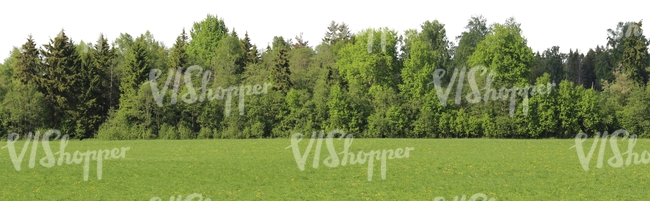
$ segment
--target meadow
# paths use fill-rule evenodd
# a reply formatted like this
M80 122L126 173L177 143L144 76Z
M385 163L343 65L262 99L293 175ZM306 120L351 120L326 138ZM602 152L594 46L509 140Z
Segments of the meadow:
M588 171L583 170L576 152L574 139L517 140L497 139L355 139L349 150L353 152L413 147L409 158L387 160L386 180L381 179L379 162L375 161L374 174L370 182L367 178L368 163L333 167L324 166L323 161L329 154L323 141L319 168L313 168L314 150L309 153L303 172L299 169L290 146L291 139L263 139L229 140L139 140L127 141L71 140L66 148L67 152L130 147L124 158L103 160L102 180L97 179L95 161L90 162L89 181L83 180L83 163L57 166L46 168L37 163L46 155L41 147L37 148L35 168L28 167L32 147L25 153L20 172L15 169L7 148L0 151L0 200L149 200L155 196L167 200L172 196L186 196L196 193L212 200L430 200L442 196L448 201L466 194L467 198L477 193L482 193L497 200L642 200L650 197L650 166L642 163L616 168L609 166L606 161L613 155L609 146L606 151L604 166L597 169L598 149L593 155ZM650 150L650 140L639 139L634 149L639 155L644 150ZM301 154L305 152L309 140L305 138L299 144ZM343 142L334 139L337 152L343 150ZM618 147L623 151L627 150L627 141L620 141ZM24 140L15 143L18 154L23 148ZM59 142L51 141L52 152L58 151ZM589 151L593 138L584 143L585 152ZM8 142L2 140L0 147L4 147Z

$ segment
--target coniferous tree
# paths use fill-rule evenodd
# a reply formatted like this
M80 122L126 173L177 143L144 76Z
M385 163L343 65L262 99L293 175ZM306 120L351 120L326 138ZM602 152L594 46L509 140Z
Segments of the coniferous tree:
M173 46L170 53L170 66L171 68L175 68L180 67L184 69L188 67L187 65L189 61L188 58L189 57L185 49L187 42L188 39L184 28L181 34L181 35L177 37L176 42Z
M335 21L331 21L330 24L327 29L329 30L325 33L325 37L323 38L323 42L324 42L331 45L332 44L334 44L338 38L338 34L339 26Z
M273 89L281 91L285 94L288 92L292 85L290 78L289 62L288 55L288 51L285 46L281 46L276 50L274 50L274 54L273 63L271 70L270 78L273 83Z
M650 65L648 62L648 46L647 42L637 37L630 36L623 39L624 49L621 58L621 63L624 69L633 80L640 84L645 84L648 79L648 73L646 70ZM642 25L642 21L637 23L632 23L636 28L641 29Z
M348 42L351 38L351 33L347 24L343 23L342 23L338 25L337 30L337 40L342 40L340 41Z
M560 47L558 46L554 46L549 48L542 53L543 60L541 65L543 65L544 72L549 73L551 81L559 82L564 79L566 79L565 75L564 64L564 60L567 56L567 55L559 51Z
M596 76L596 55L595 51L592 50L594 49L590 49L587 53L588 54L584 57L583 64L583 71L582 78L585 88L598 88L598 84Z
M260 57L260 53L257 46L255 45L253 45L249 54L248 54L249 56L247 57L249 62L249 64L255 64L259 63L261 59Z
M241 42L246 53L245 60L246 65L253 64L257 63L259 58L258 52L257 50L257 46L251 44L251 40L247 32L246 31L244 39L241 40Z
M14 77L20 80L24 84L26 84L33 79L40 76L39 74L41 71L41 61L39 52L33 39L30 34L26 43L22 45L21 51L17 58L18 59L16 67L17 72L14 73Z
M305 41L303 38L303 34L302 31L300 35L295 37L296 41L295 43L291 44L292 48L292 49L296 49L308 47L308 41Z
M49 121L50 125L55 128L61 128L62 132L68 133L72 133L76 126L75 120L78 116L77 112L73 110L78 103L78 96L81 91L77 82L80 80L81 63L78 53L74 44L66 35L62 30L53 41L51 39L49 44L44 45L44 49L40 51L44 58L43 69L43 75L36 81L51 109Z
M150 58L147 51L147 47L145 41L144 35L142 35L137 38L125 57L126 65L123 74L123 79L121 80L120 89L122 93L126 93L128 91L137 91L139 84L148 79L148 76L151 69L149 65Z
M603 81L607 81L611 82L615 79L613 74L615 67L612 63L612 61L611 56L609 52L606 48L601 46L597 46L595 50L595 71L597 79L597 81L602 88L601 82Z
M87 55L89 61L81 63L81 70L78 82L80 90L78 97L78 104L76 109L79 116L76 119L76 132L83 137L90 137L99 127L104 120L108 112L111 97L104 92L111 90L106 86L110 86L108 82L109 78L107 72L112 64L112 53L108 46L107 40L101 34L96 45L91 49Z
M565 79L572 82L577 85L582 85L581 81L582 67L581 62L582 64L582 59L580 54L577 49L576 51L570 50L569 55L568 53L567 61L565 65Z

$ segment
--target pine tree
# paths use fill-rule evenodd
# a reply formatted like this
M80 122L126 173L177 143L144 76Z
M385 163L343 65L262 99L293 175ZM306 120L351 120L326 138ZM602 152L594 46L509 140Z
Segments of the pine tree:
M590 49L587 54L584 58L583 65L583 75L582 73L583 78L582 79L585 87L588 88L598 88L599 84L597 81L595 68L596 70L596 54L594 50Z
M102 106L101 113L106 117L110 108L118 106L119 100L119 86L117 83L118 79L114 67L114 61L116 57L116 50L110 47L107 40L103 34L102 34L95 45L92 51L91 56L94 67L98 70L99 75L101 79L100 89L96 91L101 98L99 102Z
M582 57L580 53L579 53L577 49L576 51L570 50L565 67L565 79L572 82L576 85L582 85L581 75L582 73Z
M17 58L18 60L16 65L17 71L14 75L14 77L20 80L24 84L26 84L34 78L40 76L39 73L41 70L41 63L39 51L36 49L36 45L31 35L29 36L26 43L22 45L22 48L20 54Z
M287 93L292 85L290 78L289 62L287 50L285 46L281 46L276 50L274 50L274 54L273 65L271 71L271 79L273 83L272 89L281 91L285 94Z
M339 26L338 24L337 33L337 39L342 41L347 42L349 41L351 37L351 33L347 24L343 23L342 22Z
M137 91L139 85L144 81L148 79L149 71L152 69L149 65L149 61L150 59L147 50L147 46L143 35L142 35L136 39L133 45L128 52L126 56L126 67L123 73L123 78L120 84L120 89L122 93L126 93L128 91Z
M44 95L47 102L51 107L52 111L50 112L51 118L47 118L51 126L56 128L61 127L62 132L70 133L76 126L74 120L76 113L72 110L77 104L76 100L81 91L78 84L80 69L80 59L73 42L65 34L63 29L54 40L50 40L49 44L44 45L44 49L40 51L44 58L43 69L43 74L37 81L39 87Z
M232 30L230 35L233 37L238 38L238 35L234 28L232 29L234 30Z
M260 54L256 45L253 45L249 54L248 59L249 64L254 64L259 63L260 59Z
M91 137L92 133L95 132L108 114L108 110L110 107L110 94L105 92L110 90L110 80L109 75L112 64L112 53L109 48L107 40L102 34L95 45L90 51L89 56L90 63L81 64L81 69L79 83L81 93L77 96L79 104L75 109L77 110L79 115L76 119L77 124L76 131L84 137Z
M295 37L296 41L295 43L291 44L292 48L295 49L308 47L308 41L305 41L303 38L303 34L302 31L300 35Z
M645 84L648 79L648 73L645 69L650 66L648 62L648 47L646 42L636 37L629 36L631 37L624 37L623 42L625 47L622 54L621 63L623 66L623 70L628 73L629 76L639 84ZM634 23L638 29L641 29L642 23L643 22Z
M291 48L290 43L290 42L285 41L283 37L281 36L274 36L274 38L272 44L272 48L273 50L277 50L281 47L282 47L288 50L289 49Z
M246 53L245 59L245 63L248 65L249 64L253 64L257 63L258 59L257 51L257 47L256 46L251 44L251 40L247 32L246 31L244 39L241 40L241 42Z
M177 37L176 41L171 50L170 57L170 65L173 69L174 68L180 67L184 69L188 67L187 65L189 61L188 58L189 57L187 53L186 54L185 46L187 45L187 41L188 39L184 28L181 34L181 35Z
M339 29L339 25L334 21L331 21L331 22L327 29L329 30L325 33L325 37L323 38L323 42L330 44L334 44L337 40L338 39L338 35L337 33Z
M542 53L543 58L544 72L549 73L552 81L560 82L562 79L566 79L565 75L565 71L563 65L563 60L569 56L559 51L560 47L558 46L554 46L549 48Z

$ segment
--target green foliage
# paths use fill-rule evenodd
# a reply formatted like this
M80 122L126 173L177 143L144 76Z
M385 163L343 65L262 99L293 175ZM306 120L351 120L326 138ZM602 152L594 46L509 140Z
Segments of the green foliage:
M174 127L167 124L163 124L160 129L159 132L158 138L161 139L179 139L179 137L178 133Z
M396 92L392 88L375 85L370 89L371 101L372 99L371 105L374 110L368 118L368 128L366 136L371 137L414 137L406 135L410 135L409 128L409 122L402 108L402 105Z
M544 73L548 73L551 76L550 79L552 81L558 82L565 79L565 72L562 61L566 59L567 55L559 51L560 47L558 46L554 46L549 48L542 53L541 57L541 61L539 64L541 69L540 76ZM537 76L533 76L533 78L537 78Z
M461 35L455 39L459 41L458 46L455 50L454 59L453 58L454 63L453 67L461 67L466 65L467 60L474 52L480 41L482 41L488 33L489 30L486 23L487 20L482 16L472 16L468 23L465 27L466 31L462 32Z
M431 47L430 43L427 43L421 34L413 30L408 32L410 37L406 38L406 43L409 48L407 52L408 57L404 58L404 66L401 70L402 84L399 85L399 88L406 98L418 100L426 93L429 88L428 85L431 81L431 77L436 69L444 68L444 66L440 66L441 62L437 62L442 59L439 53Z
M565 79L574 83L577 85L582 85L583 83L582 76L581 76L583 73L582 62L584 55L580 54L577 49L574 53L574 51L570 50L569 54L567 56L567 60L565 69L566 75L565 74Z
M36 48L36 44L31 35L27 38L27 42L22 46L20 53L17 57L16 70L14 77L20 80L23 84L27 84L30 80L31 81L41 76L40 73L41 71L42 73L41 60L39 52Z
M351 121L351 109L348 103L347 104L347 99L340 85L336 84L331 87L330 92L327 103L328 107L329 115L327 130L340 129L349 129L345 123Z
M468 60L469 66L483 65L490 69L495 71L495 83L498 85L508 84L514 86L521 85L527 83L527 78L530 74L530 68L533 63L533 54L531 48L527 46L527 40L521 34L520 24L516 23L513 18L509 18L504 24L494 24L490 29L489 33L484 40L479 43L475 51Z
M149 52L147 50L147 45L145 41L144 35L137 38L132 46L125 56L126 66L124 70L123 78L121 80L120 90L125 94L131 93L138 90L139 84L148 79L148 72L153 68L150 64L151 57Z
M432 64L437 68L447 69L447 72L454 68L451 64L451 56L452 54L450 48L453 44L447 39L445 25L436 20L432 21L434 22L428 21L424 22L421 26L422 30L420 34L420 38L427 46L433 50L438 58ZM478 29L482 29L482 27L477 27Z
M10 52L10 56L4 60L4 61L0 66L0 97L4 97L7 92L9 89L9 84L10 86L14 76L14 72L16 72L16 65L20 54L20 50L18 48L14 47L14 49Z
M646 68L650 67L648 49L647 39L643 38L631 37L632 36L623 38L624 49L621 58L621 65L623 66L623 70L628 73L631 78L639 84L643 84L647 83L648 79L648 73L646 70ZM640 29L637 31L642 32L642 21L637 23L633 23L634 27Z
M331 21L330 25L328 26L327 31L324 38L323 37L323 42L332 45L337 43L340 41L346 43L351 39L352 35L347 24L343 23L340 24L335 22L336 21Z
M82 80L80 72L81 62L75 45L72 40L68 38L63 30L48 44L44 45L44 49L40 50L43 57L43 71L41 76L35 80L41 92L43 93L51 111L46 118L50 121L49 125L56 128L61 128L62 132L69 133L74 133L76 125L75 118L81 118L75 109L78 103L78 98L82 89L78 87L78 83Z
M202 127L197 137L197 139L209 139L213 137L214 135L214 131L211 129L206 127Z
M217 49L215 55L213 62L214 66L215 77L220 77L217 79L223 80L223 82L217 82L225 86L232 85L239 83L240 79L239 75L243 74L245 65L246 53L242 46L241 42L237 37L227 36L220 41Z
M596 52L592 49L590 49L585 56L583 60L582 68L583 68L582 74L579 76L582 76L582 83L585 88L598 88L600 87L599 83L597 79L596 71L595 71L597 63L597 56Z
M317 75L309 74L309 68L312 62L312 58L315 56L315 52L310 48L305 48L301 48L295 49L289 52L289 63L290 81L293 85L294 88L301 89L310 89L315 83L318 78Z
M579 124L577 113L578 115L577 99L578 95L574 88L574 83L564 80L559 84L558 95L558 109L559 131L559 136L566 138L572 137L578 133Z
M367 89L372 85L395 86L397 82L395 74L401 70L397 64L396 52L397 34L394 30L382 29L369 29L362 31L356 35L353 43L346 44L339 52L339 59L336 64L342 76L347 83L354 83L362 85Z
M281 45L277 49L273 51L273 64L270 70L269 78L273 83L273 89L280 91L286 94L293 85L290 79L290 74L291 74L289 66L288 50L285 46Z
M650 64L647 39L642 33L641 22L620 23L615 30L609 30L608 46L591 49L584 55L573 49L564 54L557 45L534 55L519 25L512 17L504 23L487 26L483 16L472 16L462 33L456 37L458 47L450 41L443 23L436 20L423 22L418 29L407 30L402 34L388 28L368 29L352 34L347 24L331 22L321 43L312 48L301 35L289 40L277 35L265 51L259 52L247 33L241 38L215 15L208 15L204 20L194 23L188 35L184 29L171 47L166 47L148 31L135 38L124 32L111 45L102 34L95 43L80 42L76 44L61 31L50 43L39 48L30 36L20 50L16 48L0 68L0 132L14 131L27 132L41 128L56 128L80 138L92 137L117 140L148 139L285 138L296 132L309 133L314 131L339 129L370 138L570 138L580 132L594 132L624 128L643 136L649 136L650 120L646 117L650 107L647 80L647 69ZM546 93L524 95L521 89L513 100L516 106L511 114L508 98L470 101L471 95L489 96L488 76L483 73L470 79L468 73L451 80L453 70L480 65L494 71L496 80L490 84L498 92L500 88L523 87L533 84ZM216 89L269 83L265 94L247 95L241 104L236 93L229 102L208 97L193 102L183 98L194 89L197 94L214 95ZM163 71L156 81L160 90L170 77L161 105L156 102L148 78L152 69ZM435 69L444 69L447 75L442 78L443 87L430 86ZM436 90L450 90L450 97L443 107ZM183 73L194 64L202 68L190 75L191 83ZM237 110L245 106L242 114Z
M44 95L38 91L36 84L31 81L24 85L21 81L15 78L8 87L9 90L7 92L0 108L0 114L3 126L7 129L8 132L25 133L32 132L39 128L43 128L47 116L45 116L47 107L45 100Z
M201 66L211 66L212 62L212 58L214 58L219 41L223 38L227 36L229 31L224 22L223 19L219 19L217 15L208 14L206 18L199 22L195 22L192 27L190 31L191 40L188 44L186 49L188 54L194 57L198 64L204 64Z
M256 45L251 44L251 39L249 38L248 31L247 33L246 31L245 36L241 41L242 46L246 53L245 60L246 64L254 64L259 62L259 54Z
M173 46L170 52L170 55L169 66L176 68L176 67L180 67L184 69L188 67L187 65L189 62L188 54L186 52L185 47L188 41L188 38L186 34L185 29L184 28L181 34L181 35L177 37L176 42Z

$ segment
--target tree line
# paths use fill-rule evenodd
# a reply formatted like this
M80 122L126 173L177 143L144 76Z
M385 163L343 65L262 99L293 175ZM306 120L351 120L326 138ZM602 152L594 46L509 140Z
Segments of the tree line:
M590 133L616 130L622 128L640 136L650 136L650 101L648 41L642 30L642 22L621 22L602 34L607 37L607 45L594 47L586 51L570 49L568 53L559 52L560 47L553 46L541 52L533 52L514 18L488 25L483 16L472 16L461 34L453 40L447 36L444 24L436 20L423 22L418 29L410 29L401 34L386 27L351 33L348 24L331 21L320 44L312 46L299 35L291 39L275 36L271 45L261 49L251 43L247 32L241 38L236 31L227 28L223 19L209 14L204 20L194 23L188 34L183 28L171 48L156 40L150 31L135 37L125 32L111 42L102 34L95 43L74 42L62 29L55 38L39 47L30 35L21 47L15 47L0 66L0 137L5 137L10 133L25 133L54 128L78 138L90 138L123 140L132 139L274 138L291 136L294 132L309 133L315 131L341 129L358 137L381 138L570 138L581 132ZM451 76L454 71L481 65L494 73L493 88L558 83L549 93L517 98L517 102L526 102L527 110L523 112L524 104L518 104L514 114L510 115L508 101L487 101L474 104L447 99L446 104L441 104L438 92L451 91L450 97L461 91L464 98L471 89L462 79ZM187 93L188 87L181 87L165 91L163 105L159 107L152 92L150 74L153 70L159 73L155 80L161 86L172 76L171 82L211 88L271 83L266 94L245 97L245 114L233 113L225 116L226 103L236 108L239 101L200 101L190 104L180 101L171 105L171 98ZM183 72L195 64L213 73L202 78L209 80L202 83L201 74L190 74L191 79L169 73ZM440 90L431 84L435 69L446 70ZM479 87L485 88L487 76L476 76Z

